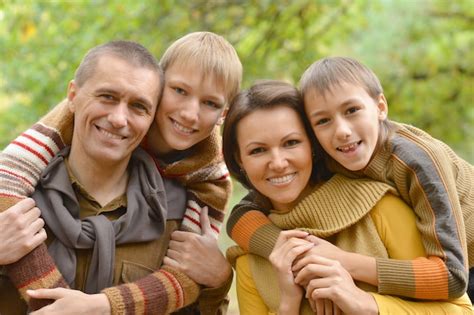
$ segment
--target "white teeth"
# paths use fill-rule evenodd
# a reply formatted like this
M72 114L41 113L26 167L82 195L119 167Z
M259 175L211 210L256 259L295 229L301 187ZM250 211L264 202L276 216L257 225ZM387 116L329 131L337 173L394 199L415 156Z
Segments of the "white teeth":
M287 175L280 177L276 177L267 179L272 183L275 184L282 184L290 182L296 175L295 173Z
M98 129L102 132L100 133L104 134L107 137L112 139L116 139L121 140L123 137L109 132L101 128Z
M186 133L191 134L194 130L183 126L177 122L173 120L173 124L176 128L182 132Z
M357 147L358 143L359 142L355 142L348 145L339 147L338 146L338 150L339 150L345 153L346 152L348 152L355 149Z

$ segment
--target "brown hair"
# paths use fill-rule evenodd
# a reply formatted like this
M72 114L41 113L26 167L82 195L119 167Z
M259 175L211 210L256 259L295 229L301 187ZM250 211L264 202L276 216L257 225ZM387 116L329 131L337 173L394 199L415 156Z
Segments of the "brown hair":
M356 60L348 57L327 57L314 62L303 74L300 80L300 89L304 100L309 91L315 91L324 98L331 89L335 86L339 86L345 83L356 85L362 87L368 94L371 98L378 102L378 98L383 92L382 86L378 78L373 71L363 64ZM396 129L395 125L390 122L388 118L381 122L376 150L381 148L391 136Z
M235 49L228 41L221 36L211 32L194 32L181 37L169 46L163 55L160 61L161 66L165 72L171 66L176 63L183 65L190 64L190 63L199 67L204 76L213 75L217 81L221 81L224 85L226 93L226 103L228 104L234 97L239 92L242 78L242 65Z
M240 121L249 114L258 110L267 109L272 109L281 106L287 107L295 111L298 115L303 123L307 135L310 140L314 154L313 163L313 172L310 180L314 183L327 177L328 173L323 163L319 163L322 158L322 150L319 144L313 135L310 124L305 115L302 98L297 88L290 84L282 81L270 80L263 80L255 83L247 90L241 91L234 99L227 114L223 130L223 147L224 159L231 175L247 188L253 188L246 175L241 169L239 164L240 156L237 139L237 128Z

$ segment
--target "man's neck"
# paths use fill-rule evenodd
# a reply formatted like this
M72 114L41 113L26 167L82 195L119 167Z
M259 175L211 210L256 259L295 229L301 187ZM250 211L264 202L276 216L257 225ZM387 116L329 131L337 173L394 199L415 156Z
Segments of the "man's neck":
M68 160L69 162L69 166L73 174L78 180L87 192L98 202L103 206L126 192L128 180L128 173L127 168L129 160L128 160L113 164L109 163L104 164L97 161L76 158L71 148L71 153Z

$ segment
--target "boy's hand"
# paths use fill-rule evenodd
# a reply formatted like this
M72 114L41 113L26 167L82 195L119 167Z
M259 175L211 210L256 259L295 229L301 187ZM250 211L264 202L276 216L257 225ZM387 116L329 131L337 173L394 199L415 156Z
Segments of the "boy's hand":
M200 218L202 235L190 232L176 231L172 233L167 253L164 259L164 264L173 267L189 276L193 280L199 284L214 288L219 287L230 277L232 270L230 265L218 247L217 241L212 230L208 216L208 207L202 207Z
M109 300L105 294L87 294L80 291L62 288L57 288L53 289L49 289L27 290L27 294L31 297L37 299L47 299L56 300L51 304L46 306L34 312L30 313L32 315L50 315L59 314L63 315L86 314L110 314L111 312Z
M0 265L7 265L15 262L30 252L39 245L46 240L46 233L44 229L44 222L40 217L41 211L35 207L34 199L28 198L22 200L18 203L0 214Z

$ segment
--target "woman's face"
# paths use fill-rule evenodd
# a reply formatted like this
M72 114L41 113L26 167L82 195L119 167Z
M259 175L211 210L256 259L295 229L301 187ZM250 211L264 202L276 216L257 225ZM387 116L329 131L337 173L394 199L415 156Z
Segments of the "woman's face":
M310 142L297 112L290 108L282 105L271 109L258 110L246 116L237 125L237 139L240 155L241 168L246 172L249 181L260 193L270 199L275 210L287 211L292 209L307 186L312 172L312 152Z

